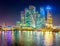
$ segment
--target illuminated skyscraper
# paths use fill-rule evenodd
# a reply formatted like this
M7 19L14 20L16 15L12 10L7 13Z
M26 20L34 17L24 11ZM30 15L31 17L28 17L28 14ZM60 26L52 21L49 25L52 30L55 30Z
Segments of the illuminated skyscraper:
M45 24L45 11L43 7L41 7L40 10L40 17L41 19L40 22L42 28Z
M45 23L49 25L52 25L52 18L50 12L50 10L47 10L47 22L45 19L45 12L44 8L41 7L40 10L40 14L37 10L36 12L36 8L34 6L30 5L28 9L26 7L25 11L22 11L21 14L21 23L20 21L21 26L30 26L34 28L40 28L45 26ZM18 23L19 23L19 22L18 21Z
M40 10L41 18L45 18L45 12L44 8L41 7Z
M50 11L47 11L47 23L52 24L52 17Z
M16 26L25 26L25 15L24 11L21 11L20 14L20 21L18 21L16 22Z
M25 18L24 11L21 11L21 21L23 25L25 22Z
M37 28L41 28L43 24L44 25L45 24L44 20L45 22L44 18L45 20L45 12L43 8L40 8L40 14L37 12L35 7L31 5L30 7L29 5L30 15L31 20L30 18L31 22L30 23L32 27Z
M21 14L21 19L20 24L21 26L25 26L25 20L26 22L25 18L26 20L25 16L25 12L23 11L21 11L20 16Z
M52 24L52 17L51 13L50 8L48 9L47 7L47 25L50 27L54 26Z
M30 19L30 23L33 28L35 28L35 21L32 14L30 16L31 21Z
M26 26L30 26L30 14L29 9L26 8L25 11L25 24Z
M36 28L38 28L39 27L40 29L40 19L41 21L40 15L37 11L36 13L36 18L35 22L36 24Z
M29 7L30 17L30 23L33 28L37 27L36 26L35 22L36 20L36 10L34 6L30 5Z
M36 28L40 28L44 26L45 22L45 12L43 8L40 8L40 15L37 11L36 16Z

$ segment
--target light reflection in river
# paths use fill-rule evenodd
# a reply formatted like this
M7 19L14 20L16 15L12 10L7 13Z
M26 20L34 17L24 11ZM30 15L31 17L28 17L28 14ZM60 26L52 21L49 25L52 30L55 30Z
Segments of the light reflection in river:
M0 30L0 46L60 46L60 33L58 31L57 33L53 32L46 32L32 31L3 31L1 32ZM10 45L8 45L9 42ZM1 45L1 43L2 43L2 44Z
M47 46L52 46L53 42L53 39L52 32L45 32L44 41L44 45Z
M56 33L56 46L60 46L60 34L58 33Z
M2 46L2 34L0 30L0 45Z

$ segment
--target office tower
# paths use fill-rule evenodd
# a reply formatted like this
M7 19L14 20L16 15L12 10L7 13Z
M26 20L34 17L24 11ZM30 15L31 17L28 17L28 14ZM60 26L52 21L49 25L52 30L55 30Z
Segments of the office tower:
M52 24L52 17L50 11L47 11L47 23Z
M31 21L30 19L30 23L33 28L35 28L35 21L32 14L30 16Z
M29 9L26 8L25 11L25 24L26 26L30 26L30 14Z
M36 18L35 22L36 24L36 28L40 27L39 26L40 19L40 15L37 11L36 13Z
M50 11L47 11L47 22L50 24L52 24L52 17Z
M40 8L40 11L41 23L42 28L45 24L45 11L43 7Z
M44 7L43 9L41 6L40 11L41 18L45 18L45 12Z
M25 15L24 11L21 11L21 15L20 13L21 17L21 21L20 25L23 26L25 26Z
M47 10L47 23L50 27L54 26L52 24L52 20L51 11L49 10Z
M24 24L25 22L25 18L24 11L21 11L21 23Z
M37 27L35 26L35 22L36 14L35 16L36 12L35 7L31 5L29 6L30 18L30 23L33 28Z
M44 19L40 17L42 16L38 13L37 12L36 21L36 28L40 28L44 25L41 24L43 24L43 20L41 19Z

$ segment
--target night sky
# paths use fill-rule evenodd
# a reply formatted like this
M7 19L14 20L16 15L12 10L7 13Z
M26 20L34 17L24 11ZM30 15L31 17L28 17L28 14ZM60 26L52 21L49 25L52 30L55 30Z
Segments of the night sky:
M39 10L39 8L42 7L46 7L47 5L51 6L52 10L53 24L56 25L60 25L60 1L58 0L0 0L0 24L1 26L3 22L6 22L7 25L13 25L17 22L15 21L19 21L20 19L20 11L23 11L24 9L29 7L29 5L34 5L36 8L38 12Z

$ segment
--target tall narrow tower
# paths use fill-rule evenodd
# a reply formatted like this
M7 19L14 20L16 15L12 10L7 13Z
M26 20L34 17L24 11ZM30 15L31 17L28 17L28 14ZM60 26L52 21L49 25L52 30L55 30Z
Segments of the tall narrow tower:
M50 27L54 26L52 24L52 17L50 9L50 7L47 7L47 25Z
M44 27L45 23L45 11L43 7L40 8L40 14L41 20L40 24L41 22L41 27Z
M47 11L47 22L48 24L52 24L52 17L50 11Z
M25 18L24 11L21 11L21 23L24 24L25 22Z
M30 26L30 16L29 9L26 8L25 11L25 22L26 26Z
M36 10L34 6L30 5L29 7L30 17L31 22L30 23L33 28L37 27L35 25L35 19L36 15L34 14L36 14Z

